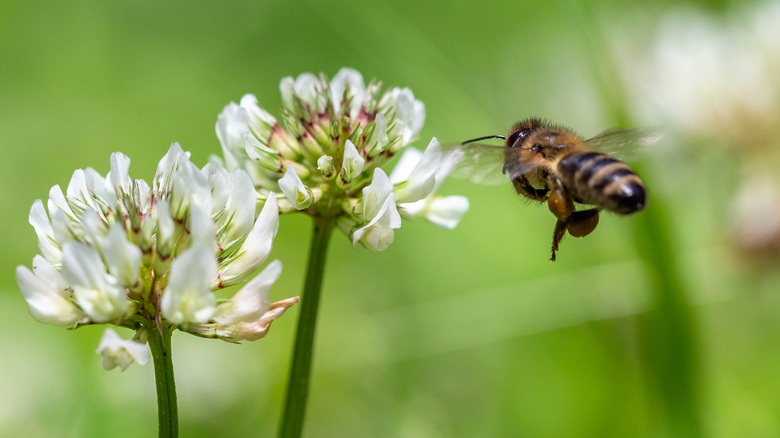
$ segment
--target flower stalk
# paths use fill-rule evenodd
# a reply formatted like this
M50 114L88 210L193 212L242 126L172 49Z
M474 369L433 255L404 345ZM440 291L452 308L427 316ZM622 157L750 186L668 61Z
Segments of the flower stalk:
M148 336L148 343L152 356L155 374L158 408L158 437L163 438L178 437L178 422L177 401L171 350L171 343L172 327L158 327L153 324L147 324L146 329Z
M335 224L326 218L315 218L308 262L307 273L301 300L301 311L299 316L287 390L278 433L279 438L292 438L301 436L306 409L312 365L315 330L322 287L322 283L328 245Z

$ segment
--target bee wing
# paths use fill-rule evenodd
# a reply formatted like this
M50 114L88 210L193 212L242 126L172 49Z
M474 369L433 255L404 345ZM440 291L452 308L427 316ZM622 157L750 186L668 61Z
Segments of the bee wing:
M509 181L509 177L502 172L504 164L504 147L473 143L465 145L460 144L443 147L446 157L455 163L451 171L448 176L460 179L466 179L479 184L492 185L504 183Z
M656 128L637 128L635 129L611 129L603 132L585 141L588 147L615 157L624 161L634 161L638 159L646 153L646 148L658 142L666 133L666 129Z

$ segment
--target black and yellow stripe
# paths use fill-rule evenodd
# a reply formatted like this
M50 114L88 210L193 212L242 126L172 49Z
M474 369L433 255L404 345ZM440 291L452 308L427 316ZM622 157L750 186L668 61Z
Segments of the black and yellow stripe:
M568 154L558 162L558 175L563 184L573 197L576 202L595 205L619 214L630 214L643 209L646 203L646 195L644 185L638 175L626 164L608 155L593 151L582 151Z

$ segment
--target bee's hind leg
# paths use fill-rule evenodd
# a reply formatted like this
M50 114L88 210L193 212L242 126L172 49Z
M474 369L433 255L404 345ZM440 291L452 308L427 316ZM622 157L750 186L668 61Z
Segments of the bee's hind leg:
M558 220L555 226L552 245L551 256L550 260L555 262L556 258L556 252L558 249L560 242L564 236L567 229L567 225L565 221Z

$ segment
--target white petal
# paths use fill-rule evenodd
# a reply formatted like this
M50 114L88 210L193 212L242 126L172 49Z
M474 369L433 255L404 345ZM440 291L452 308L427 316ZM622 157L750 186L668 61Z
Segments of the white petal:
M282 100L282 103L285 108L292 108L293 104L293 96L295 93L295 81L292 77L288 76L280 80L279 88Z
M245 94L240 101L240 106L245 109L248 115L248 129L260 138L268 138L272 129L277 122L273 116L265 110L259 106L257 99L253 94Z
M456 196L438 197L439 196L409 204L401 204L400 207L407 213L417 216L423 217L434 224L441 227L451 229L457 225L469 207L469 203L468 199L462 196Z
M152 196L151 189L148 183L145 180L137 179L132 181L133 189L133 195L138 202L138 206L139 212L143 214L147 214L151 212L152 202Z
M431 194L435 186L436 180L436 173L439 169L442 159L441 148L436 138L433 138L405 182L399 185L395 190L397 202L401 203L414 202L423 199Z
M76 235L79 235L79 238L83 238L83 232L80 222L74 222L68 218L65 212L59 209L52 210L51 216L52 220L51 224L54 234L54 239L61 248L67 242L76 239Z
M178 143L173 143L166 154L159 162L156 170L153 185L154 194L157 199L161 199L168 200L172 189L172 174L180 167L182 163L189 161L189 154L183 151L181 147Z
M177 325L189 323L206 323L214 313L216 299L211 290L210 286L217 273L217 263L213 252L207 247L200 245L194 245L186 250L174 260L171 265L168 284L164 291L161 304L162 314L165 319Z
M97 247L107 233L107 228L105 224L94 210L88 209L82 215L80 223L83 233L84 241L90 245Z
M67 202L67 201L59 185L56 185L51 187L47 204L48 210L52 217L56 210L62 210L68 217L74 218L75 216Z
M369 223L353 232L352 237L353 245L359 241L371 249L377 251L381 251L385 249L393 242L394 236L393 229L401 227L401 218L396 206L393 193L391 192L377 213Z
M299 210L306 208L311 204L313 197L310 189L303 184L303 183L292 166L288 166L284 175L278 182L280 189L292 206Z
M318 77L312 73L308 72L304 72L297 77L294 84L295 93L305 101L308 102L312 102L321 91L322 89L321 83Z
M106 204L112 206L116 201L116 192L110 180L109 181L110 174L105 178L92 168L88 168L84 170L84 178L93 198L99 198ZM128 166L129 164L129 158L128 160Z
M75 170L67 187L66 193L67 197L84 201L91 198L86 182L83 168Z
M376 168L373 175L372 184L366 187L362 191L363 197L362 201L363 209L363 219L369 221L378 214L385 204L387 199L393 193L393 186L386 174L381 168Z
M365 164L365 160L358 152L354 144L348 139L345 144L343 161L342 164L342 179L348 182L350 182L357 178L361 173Z
M259 274L234 295L229 301L219 305L217 308L213 318L219 325L226 325L241 322L255 321L261 317L269 308L271 303L269 297L270 288L280 275L282 270L282 264L278 260L274 260Z
M341 112L342 98L344 94L347 89L348 96L352 96L350 108L350 117L355 118L363 104L363 99L365 92L365 87L362 75L356 70L349 68L341 68L329 83L329 90L332 103L333 101L334 111L338 116Z
M217 246L215 225L210 216L197 206L193 205L190 209L189 228L191 238L194 244L203 246L209 249L213 255L217 250Z
M112 275L118 279L123 286L130 287L134 286L138 280L142 254L140 249L129 241L124 227L120 223L115 223L110 228L107 236L101 244L101 249L104 258Z
M43 257L37 254L33 259L33 272L46 288L57 293L59 295L67 298L70 286L61 273L49 262Z
M165 201L161 200L155 202L155 206L157 223L157 248L163 256L167 256L171 254L172 249L175 244L174 238L175 226L170 214L169 204Z
M117 320L124 316L130 306L124 288L119 285L116 278L105 272L103 263L97 251L79 242L67 242L63 247L63 275L73 289L76 301L83 310L94 322L107 322Z
M111 155L110 162L111 171L110 172L110 180L113 187L122 189L126 191L129 189L131 182L129 175L130 158L120 152L116 152Z
M145 365L149 361L150 353L147 344L121 338L112 328L107 328L104 332L96 352L102 356L102 365L104 369L109 370L119 366L123 372L133 361L137 362L141 365Z
M210 162L205 165L201 171L206 177L211 191L212 205L212 209L209 213L213 216L219 215L225 208L229 200L230 194L230 176L228 171L223 167L214 162Z
M41 200L35 200L32 206L28 218L29 222L33 227L38 238L38 246L41 253L51 264L60 264L62 259L61 249L54 240L54 231L45 210Z
M273 241L278 231L279 223L277 200L275 193L271 192L268 197L252 229L238 251L238 256L221 267L218 280L213 287L235 284L256 270L260 265L266 261L271 252Z
M412 147L406 148L391 172L389 178L393 184L398 184L408 180L414 169L416 168L422 157L423 153L417 149Z
M256 194L254 186L248 174L242 170L237 170L230 173L230 178L232 189L226 209L226 216L230 219L230 223L222 238L223 247L228 246L248 233L251 229L253 225L255 216Z
M334 174L335 168L333 164L333 158L327 155L322 155L317 161L317 168L322 174L325 178L329 178Z
M233 169L239 167L238 160L244 157L243 133L248 131L249 115L246 110L235 103L233 101L224 107L223 111L219 114L215 129L218 138L221 144L228 168Z
M26 301L30 312L35 319L43 323L48 323L63 326L70 326L86 317L77 306L62 295L63 290L59 288L60 279L47 277L45 273L35 274L24 266L18 266L16 270L17 282ZM49 274L55 270L44 267L44 271ZM45 260L41 258L33 261L36 270L36 263Z
M197 206L204 212L210 213L212 211L211 196L211 190L206 176L192 163L188 159L181 161L177 169L172 172L171 177L172 182L171 187L171 195L169 200L172 213L174 217L182 219L190 206Z
M424 104L420 101L415 99L411 90L407 88L394 88L391 92L396 102L397 122L400 122L400 126L402 133L403 144L407 144L418 135L425 121L425 109Z

